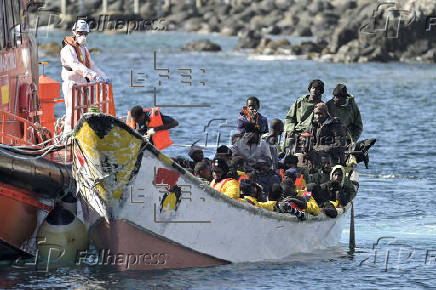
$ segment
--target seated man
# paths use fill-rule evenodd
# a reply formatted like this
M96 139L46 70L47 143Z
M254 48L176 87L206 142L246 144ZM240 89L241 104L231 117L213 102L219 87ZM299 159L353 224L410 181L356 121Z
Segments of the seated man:
M216 190L219 191L225 195L235 199L240 197L240 192L239 185L238 181L232 178L228 178L227 175L229 171L229 168L227 164L223 159L215 158L212 162L212 175L213 179L210 186Z
M356 196L356 191L354 187L350 181L345 175L345 170L343 166L339 165L332 168L329 181L320 185L312 183L307 186L309 192L311 192L313 197L320 207L324 208L324 212L331 217L336 217L337 214L336 209L333 213L332 206L337 207L342 207L346 206L348 202L352 200Z
M135 129L142 135L144 135L148 139L158 131L166 130L177 127L180 124L176 120L168 116L161 114L161 117L163 125L156 127L149 127L150 120L151 120L149 112L145 112L142 107L142 106L138 105L133 107L130 111L131 116L135 123Z
M211 175L211 169L209 163L205 161L200 161L195 164L194 171L194 175L199 178L204 182L208 184L210 183Z
M241 182L242 179L249 179L247 174L246 173L245 163L244 159L240 156L236 156L232 158L232 159L230 167L234 170L235 170L238 176L238 182Z
M253 124L255 128L257 128L262 135L268 132L268 125L267 118L261 115L258 111L260 107L260 102L258 98L254 96L252 96L247 99L246 104L242 109L239 116L237 121L238 125L238 129L240 134L245 134L246 124L249 123Z
M250 179L242 179L240 183L240 198L238 198L238 201L251 203L249 204L256 206L257 206L259 198L261 194L261 190L259 186L254 182Z
M269 158L260 158L255 165L256 171L256 179L258 184L262 186L263 190L263 199L267 200L267 198L271 193L273 184L280 184L281 182L281 178L275 171L271 169L271 159Z
M200 146L196 145L192 145L188 153L189 156L192 160L191 164L191 168L195 169L194 168L197 163L203 161L204 157L203 150Z
M260 134L259 130L255 128L253 124L248 123L245 128L246 131L243 137L236 142L232 147L233 156L240 156L244 158L248 170L253 169L257 161L262 158L269 158L271 161L271 152L269 147L267 143L260 138Z
M261 139L266 141L270 148L272 159L272 166L274 170L278 169L278 153L279 139L283 132L284 128L283 122L281 120L274 118L276 119L272 119L271 124L271 130L266 134L261 135Z
M344 156L346 141L345 130L340 120L334 117L330 117L327 107L324 103L318 103L315 108L313 114L313 119L310 125L306 130L305 133L309 134L311 139L308 145L310 147L304 149L303 152L307 152L313 150L322 155L329 155L332 159L333 164L342 164L344 161Z
M274 211L275 206L276 208L277 201L282 199L283 197L283 192L282 188L279 184L275 183L277 184L273 184L271 188L271 192L269 193L268 198L266 202L258 202L257 206L261 208L262 208L266 209L270 211Z
M321 168L317 170L317 172L310 174L307 183L312 183L321 184L326 182L330 180L330 173L332 169L331 161L329 156L321 156L320 164Z
M228 166L231 162L232 158L232 151L228 146L224 145L221 145L217 148L215 158L217 158L224 159Z
M302 175L305 180L307 179L309 175L309 170L305 167L298 167L298 157L294 155L288 155L284 158L282 167L280 170L280 174L282 178L283 179L285 175L285 172L290 169L295 169L297 176L299 179Z
M342 122L346 129L347 137L347 142L348 144L357 142L360 137L363 130L363 125L361 117L360 111L355 101L353 96L347 93L347 87L342 84L338 84L333 92L333 99L329 100L326 104L328 108L330 115L334 117L338 117Z

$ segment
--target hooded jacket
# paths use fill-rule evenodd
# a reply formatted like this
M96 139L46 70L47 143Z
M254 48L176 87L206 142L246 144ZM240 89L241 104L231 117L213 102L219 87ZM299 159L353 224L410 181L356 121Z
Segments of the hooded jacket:
M330 181L323 184L326 185L327 183L327 187L330 192L330 201L336 201L335 206L346 206L349 201L354 197L355 191L354 187L346 175L344 166L337 165L332 168L330 175ZM339 188L336 188L330 185L333 178L333 174L337 169L341 169L343 177L340 184Z
M360 111L352 95L348 94L347 96L345 105L341 106L336 106L333 100L329 100L326 104L328 108L329 112L332 117L336 117L340 119L346 129L347 133L347 139L351 139L352 141L357 142L360 137L363 130L363 125L361 117Z

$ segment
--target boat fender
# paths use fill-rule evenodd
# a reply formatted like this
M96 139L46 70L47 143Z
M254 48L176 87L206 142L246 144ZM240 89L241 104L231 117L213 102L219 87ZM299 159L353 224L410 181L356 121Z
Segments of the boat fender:
M54 208L49 214L39 229L37 235L39 239L37 246L38 248L38 263L45 264L47 268L54 268L68 264L74 263L78 253L87 249L88 249L88 234L85 225L68 210L62 207L60 203L57 203Z
M68 210L75 215L77 215L77 198L73 196L71 192L67 192L69 193L67 194L62 198L60 203L64 209Z

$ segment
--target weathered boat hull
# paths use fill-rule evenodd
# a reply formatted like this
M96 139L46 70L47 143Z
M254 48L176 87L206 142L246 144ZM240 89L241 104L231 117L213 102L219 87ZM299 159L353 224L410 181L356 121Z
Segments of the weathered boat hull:
M196 267L217 265L228 262L234 263L284 259L298 253L303 253L334 246L339 242L347 216L341 209L337 219L331 219L322 214L318 216L308 216L308 220L300 221L293 215L270 212L224 196L185 171L170 159L142 140L141 136L116 119L108 116L95 114L84 116L74 131L75 140L73 170L83 202L85 220L89 226L97 248L125 258L129 254L138 256L145 253L157 255L156 265L133 265L126 266L127 262L121 259L114 265L121 269L154 269ZM116 154L107 149L112 149L119 147Z

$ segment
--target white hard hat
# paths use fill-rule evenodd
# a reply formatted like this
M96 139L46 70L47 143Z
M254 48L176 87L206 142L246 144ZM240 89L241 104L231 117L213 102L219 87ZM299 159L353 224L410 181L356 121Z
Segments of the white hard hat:
M72 31L81 31L90 33L89 32L89 26L85 20L81 19L80 20L76 20L78 21L73 25Z

